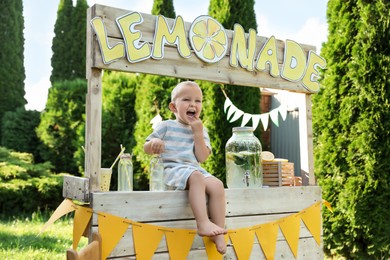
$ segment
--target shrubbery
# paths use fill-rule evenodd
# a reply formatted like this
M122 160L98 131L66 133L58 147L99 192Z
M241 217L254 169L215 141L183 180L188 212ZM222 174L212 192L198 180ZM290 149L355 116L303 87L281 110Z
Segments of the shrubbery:
M50 173L52 168L51 163L44 163L34 164L33 154L16 152L0 146L0 214L11 215L18 213L31 213L39 209L47 208L48 209L54 209L62 202L62 192L63 176Z

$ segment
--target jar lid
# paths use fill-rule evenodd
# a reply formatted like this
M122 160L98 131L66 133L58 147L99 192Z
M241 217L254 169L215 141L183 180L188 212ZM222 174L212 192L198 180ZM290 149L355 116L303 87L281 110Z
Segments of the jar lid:
M233 134L235 132L239 132L248 131L252 132L254 131L253 127L233 127L232 132L233 130Z
M131 160L132 157L130 153L125 153L121 155L120 158L130 158Z

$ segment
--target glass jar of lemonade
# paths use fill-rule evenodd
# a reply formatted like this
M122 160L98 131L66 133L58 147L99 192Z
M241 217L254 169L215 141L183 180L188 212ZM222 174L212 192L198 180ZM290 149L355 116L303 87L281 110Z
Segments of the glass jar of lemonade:
M261 160L260 156L262 151L261 143L257 137L253 133L253 127L234 127L232 137L227 141L225 149L226 165L226 179L228 188L262 188L263 178Z

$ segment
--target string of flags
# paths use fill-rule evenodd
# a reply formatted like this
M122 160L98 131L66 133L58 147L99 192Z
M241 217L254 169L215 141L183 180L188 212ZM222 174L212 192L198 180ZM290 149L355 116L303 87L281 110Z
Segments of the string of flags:
M224 104L224 111L227 115L227 120L231 123L236 121L242 117L241 127L246 126L252 119L252 127L254 130L258 127L260 120L262 124L265 132L268 129L269 117L273 123L278 127L279 125L279 113L284 122L287 116L287 106L283 104L278 107L273 109L269 112L264 113L260 114L252 114L244 112L235 105L232 102L228 97L223 88L222 91L226 98Z
M276 108L275 108L268 112L260 114L253 114L247 113L240 109L235 105L232 102L228 97L225 91L221 89L225 97L224 108L224 113L227 114L227 120L231 123L236 121L242 118L241 127L246 126L252 120L252 128L255 130L258 126L260 121L262 123L264 131L266 131L269 123L269 118L279 128L279 113L283 121L285 121L287 116L287 106L283 104ZM158 112L157 115L149 122L151 123L153 130L163 119Z
M185 259L191 249L197 230L189 229L171 228L137 222L124 218L101 212L95 212L89 207L77 205L71 199L65 199L54 212L48 221L44 225L39 234L43 232L58 219L75 210L73 226L73 250L77 249L80 239L86 228L93 214L97 214L98 222L98 230L102 239L102 259L106 259L122 238L131 224L132 228L134 248L137 259L151 259L164 236L166 241L170 259ZM250 227L235 229L229 229L225 237L226 242L230 240L238 259L249 259L254 243L255 236L267 260L274 258L279 227L287 242L289 247L295 258L297 257L300 226L301 219L312 235L318 245L320 245L321 227L321 203L318 201L309 207L299 212L272 222L255 225ZM214 243L207 237L203 237L206 252L209 259L222 259L222 256L217 252ZM323 204L332 212L332 209L328 201L322 200Z

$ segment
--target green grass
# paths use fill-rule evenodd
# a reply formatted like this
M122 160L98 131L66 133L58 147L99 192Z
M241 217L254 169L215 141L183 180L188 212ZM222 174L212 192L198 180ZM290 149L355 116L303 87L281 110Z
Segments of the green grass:
M61 218L39 235L40 231L50 216L50 214L40 213L38 212L29 217L0 217L0 259L5 260L41 260L46 259L51 260L62 259L66 259L66 250L72 247L73 239L73 212ZM77 250L87 245L89 239L82 237Z

